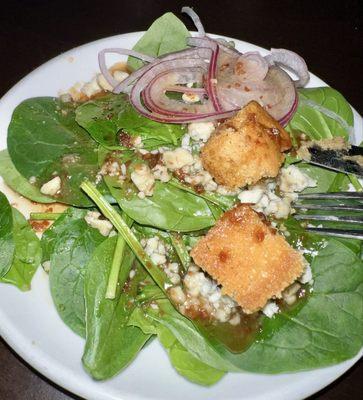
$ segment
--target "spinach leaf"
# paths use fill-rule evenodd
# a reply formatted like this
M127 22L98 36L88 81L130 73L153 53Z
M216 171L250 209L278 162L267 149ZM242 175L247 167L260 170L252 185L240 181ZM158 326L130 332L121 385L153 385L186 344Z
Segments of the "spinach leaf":
M128 324L138 326L146 333L157 334L160 342L168 353L169 357L171 363L178 373L187 379L195 383L206 386L212 385L219 381L224 376L225 372L216 369L202 362L189 353L180 343L171 332L171 331L162 325L154 322L146 317L140 307L134 310Z
M8 132L8 151L15 168L27 179L33 176L37 178L36 184L37 188L49 181L56 175L60 177L62 182L60 193L54 196L55 200L69 204L79 206L91 206L90 200L79 189L80 184L84 179L94 180L98 171L98 161L97 146L95 142L91 140L87 132L76 123L73 103L65 103L56 98L48 97L26 99L14 109Z
M266 373L275 373L292 372L324 367L346 360L354 356L362 346L363 316L363 267L360 255L342 241L335 239L328 239L325 248L321 249L318 256L314 259L311 266L313 271L314 282L313 291L309 296L305 305L297 313L293 311L280 313L270 320L265 319L264 334L264 339L254 344L244 353L239 354L225 353L225 357L237 367L251 372Z
M105 299L108 279L111 268L113 256L117 240L116 236L107 239L97 247L87 267L85 278L86 326L86 343L82 360L85 368L94 379L105 379L110 378L126 367L135 357L151 335L143 333L141 329L134 326L127 326L129 318L135 306L134 299L139 281L145 277L145 273L141 267L136 269L136 274L126 287L127 289L118 288L118 292L115 299ZM135 257L129 248L126 249L121 269L128 267L135 262Z
M151 56L158 56L167 53L184 49L186 46L186 38L190 36L190 35L187 29L180 19L176 17L173 13L169 12L161 16L160 18L156 19L147 31L132 49ZM143 66L143 62L130 56L127 65L131 70L135 70Z
M139 114L132 106L128 100L127 96L122 94L118 95L111 94L104 97L92 100L79 106L76 111L76 120L82 127L88 131L94 140L106 147L120 146L119 136L119 132L123 132L135 137L139 135L142 139L144 149L154 149L163 146L176 146L185 132L185 127L178 124L166 124L156 122Z
M221 371L239 371L238 367L236 367L221 354L219 347L204 337L196 328L191 321L182 315L173 307L168 299L161 297L160 291L156 287L156 292L153 294L154 298L154 303L158 304L158 309L154 309L150 307L144 308L145 316L154 324L159 324L169 330L186 350L195 358L207 365ZM149 286L146 289L155 289ZM149 298L150 296L149 290L147 291ZM132 322L135 323L135 318Z
M215 222L214 217L206 201L198 196L182 191L167 183L156 182L154 189L153 196L140 199L135 192L128 194L126 186L121 186L114 177L105 177L105 181L112 195L117 201L123 211L131 218L140 224L153 226L161 229L182 232L195 231L212 226Z
M295 131L307 133L311 139L318 140L330 138L337 136L342 136L348 139L348 133L346 127L336 121L320 111L308 104L316 104L334 112L340 116L345 121L347 125L352 127L354 122L353 113L349 104L339 92L329 87L321 87L317 88L311 88L299 89L298 92L300 103L295 114L286 129L291 132Z
M79 335L85 336L85 315L84 292L84 276L86 267L95 249L105 238L95 229L90 227L84 219L87 210L75 209L70 208L49 228L53 233L48 233L46 240L48 241L45 252L48 256L50 250L50 270L49 277L51 294L56 308L60 316L67 325Z
M11 267L15 249L15 246L13 234L13 222L12 209L5 195L0 191L0 278L4 276L8 272Z
M349 179L347 175L323 168L318 167L313 165L301 162L295 165L312 178L316 180L317 184L316 187L310 188L305 189L304 193L318 193L333 192L344 191L348 189L349 183Z
M52 203L56 201L56 200L50 197L43 195L36 186L33 185L17 171L10 158L8 151L5 149L0 152L0 175L3 179L6 185L21 195L33 201L40 203Z
M38 238L22 214L17 209L12 209L13 217L13 230L15 247L15 251L11 266L8 272L0 280L1 282L13 284L23 291L30 290L31 281L41 261L41 254L42 254L40 242Z

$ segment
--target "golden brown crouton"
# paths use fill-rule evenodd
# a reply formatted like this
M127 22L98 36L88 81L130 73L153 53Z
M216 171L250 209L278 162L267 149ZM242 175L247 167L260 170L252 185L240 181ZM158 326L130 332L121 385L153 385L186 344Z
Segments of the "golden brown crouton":
M283 237L273 229L249 206L240 204L224 214L212 229L196 244L191 253L195 263L214 278L222 287L223 292L233 298L242 308L245 313L253 313L264 307L267 301L274 296L279 297L282 291L303 273L304 260L301 254L290 246Z
M277 176L280 167L284 160L283 152L291 147L291 141L287 132L255 101L251 101L233 117L221 124L202 149L201 157L204 168L213 176L217 183L233 188L255 183L262 178Z

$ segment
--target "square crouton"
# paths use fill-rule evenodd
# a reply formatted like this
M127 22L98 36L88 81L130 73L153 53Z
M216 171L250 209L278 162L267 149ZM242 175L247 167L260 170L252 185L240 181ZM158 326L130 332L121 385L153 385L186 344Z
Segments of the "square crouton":
M198 241L191 253L195 263L214 278L222 287L223 292L233 298L242 308L245 313L253 313L264 307L269 299L281 296L281 292L302 274L304 265L304 260L301 254L290 246L283 236L279 234L264 221L259 214L252 210L250 206L241 204L226 212L210 230L207 235Z
M221 124L202 149L201 156L203 167L213 176L217 183L233 188L255 183L264 177L276 177L284 160L283 152L291 147L291 141L288 133L255 101L251 101L233 117Z

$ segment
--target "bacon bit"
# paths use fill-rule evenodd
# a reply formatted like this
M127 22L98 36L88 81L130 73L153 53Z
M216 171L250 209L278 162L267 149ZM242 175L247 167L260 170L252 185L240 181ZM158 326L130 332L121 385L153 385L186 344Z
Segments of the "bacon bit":
M161 154L159 153L155 154L147 153L142 155L142 159L146 161L151 169L153 169L156 165L161 164Z
M234 87L238 88L242 85L240 83L236 82L234 85Z
M196 185L193 186L193 187L196 192L196 193L201 194L201 193L205 192L205 191L204 187L200 184Z
M42 232L49 227L50 223L49 221L45 220L41 221L31 220L29 222L31 226L35 232Z
M178 169L174 171L173 175L179 180L184 183L185 183L185 178L187 174L181 169Z
M132 137L129 134L122 130L121 129L118 133L118 135L119 143L123 146L128 148L132 148L133 146L133 141Z
M244 90L247 92L251 91L249 90L251 89L246 86L244 88ZM261 99L261 96L260 97Z

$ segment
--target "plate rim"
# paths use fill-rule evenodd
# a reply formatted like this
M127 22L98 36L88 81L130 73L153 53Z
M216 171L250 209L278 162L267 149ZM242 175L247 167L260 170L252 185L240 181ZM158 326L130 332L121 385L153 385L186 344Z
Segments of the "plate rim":
M106 400L120 400L122 399L116 392L115 394L103 392L101 388L99 393L94 393L95 397L89 393L82 383L77 382L77 376L73 376L70 370L65 367L58 361L48 356L38 347L32 346L27 342L25 347L21 340L24 336L7 318L2 312L0 306L0 334L9 347L14 351L28 364L43 376L60 387L74 394L91 399L100 399L99 395ZM145 31L134 31L125 33L108 36L74 47L54 57L40 65L24 76L3 95L0 99L0 104L7 101L14 91L21 87L22 83L30 78L42 69L75 52L87 47L92 47L102 42L119 38L124 38L129 36L131 40L138 40ZM325 380L323 386L319 384L310 386L309 390L304 390L299 393L293 393L289 392L283 395L289 395L290 400L302 398L313 394L321 390L336 380L357 363L363 355L363 346L359 353L352 358L341 363L322 368L306 371L312 373L317 370L338 366L341 367L340 371ZM240 46L246 45L255 47L258 51L268 52L268 50L252 43L222 35L207 33L212 37L219 37L234 41ZM310 73L318 82L317 84L323 86L330 86L315 74ZM280 399L281 393L269 393L269 399ZM123 397L123 400L142 399L131 394L127 398ZM351 105L355 118L363 119L360 115ZM261 394L253 399L266 399L265 395ZM267 375L245 372L245 374L260 375ZM197 32L190 31L191 35ZM298 374L299 372L290 374Z

